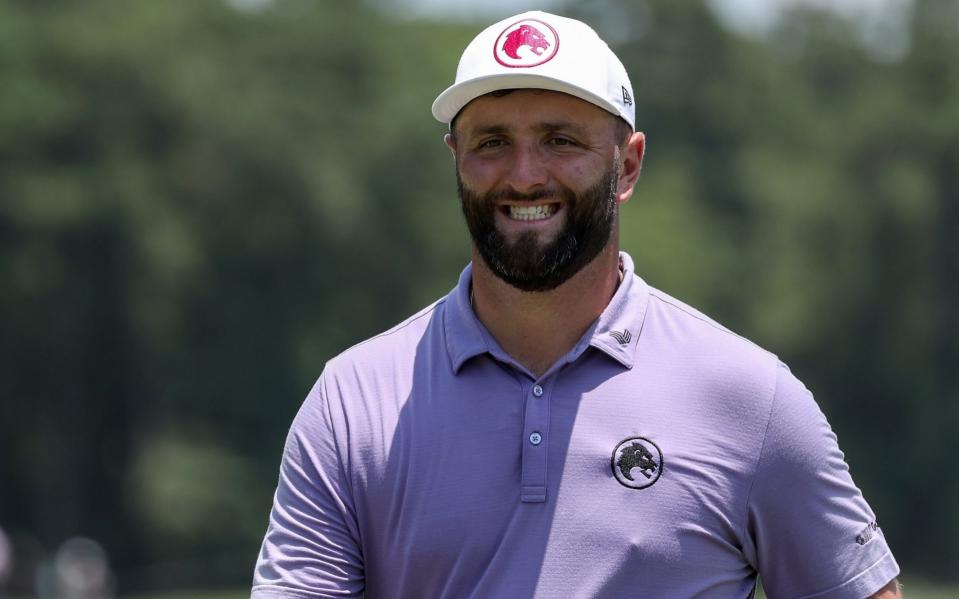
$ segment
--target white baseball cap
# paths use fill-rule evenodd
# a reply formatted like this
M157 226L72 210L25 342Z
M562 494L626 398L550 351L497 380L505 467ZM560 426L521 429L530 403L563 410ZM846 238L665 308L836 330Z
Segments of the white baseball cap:
M465 49L458 66L454 84L439 95L432 105L432 113L439 122L450 123L465 105L477 97L496 90L522 88L542 89L563 92L582 99L621 117L635 129L635 109L631 84L622 63L593 29L580 21L539 11L531 11L508 18L485 29Z

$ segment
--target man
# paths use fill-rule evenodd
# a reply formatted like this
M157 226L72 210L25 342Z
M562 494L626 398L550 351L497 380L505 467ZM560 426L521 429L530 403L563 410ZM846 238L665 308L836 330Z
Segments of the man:
M330 361L293 423L284 453L276 498L255 574L255 599L348 596L389 597L563 597L750 598L760 573L769 597L863 598L900 596L894 579L899 570L873 514L851 479L835 437L808 391L775 357L641 281L629 256L618 251L618 214L638 182L645 137L634 129L633 91L622 64L593 30L578 21L533 11L502 21L479 34L462 55L454 85L437 97L432 114L450 126L446 141L455 159L461 202L473 243L472 260L451 294L389 331L356 346Z

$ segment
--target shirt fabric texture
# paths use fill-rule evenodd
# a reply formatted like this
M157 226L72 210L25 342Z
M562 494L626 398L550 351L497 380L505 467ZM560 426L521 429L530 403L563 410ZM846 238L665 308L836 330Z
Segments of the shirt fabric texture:
M508 357L475 316L470 303L471 268L467 266L452 293L389 331L351 348L329 362L295 418L285 446L274 504L254 575L252 599L308 599L340 596L462 598L572 597L751 598L759 571L769 598L861 599L877 591L900 572L873 514L853 482L835 435L809 392L776 357L646 283L634 274L631 257L621 252L624 279L604 312L568 354L538 378ZM636 440L649 460L630 471L636 485L617 474L617 450Z

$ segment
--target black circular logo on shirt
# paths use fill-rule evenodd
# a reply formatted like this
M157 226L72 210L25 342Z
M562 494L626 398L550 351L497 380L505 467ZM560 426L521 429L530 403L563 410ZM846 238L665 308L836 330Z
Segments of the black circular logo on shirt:
M628 438L620 442L613 451L611 462L612 472L617 481L627 487L635 489L643 489L651 486L658 481L663 469L663 461L662 452L656 444L647 438L637 436Z

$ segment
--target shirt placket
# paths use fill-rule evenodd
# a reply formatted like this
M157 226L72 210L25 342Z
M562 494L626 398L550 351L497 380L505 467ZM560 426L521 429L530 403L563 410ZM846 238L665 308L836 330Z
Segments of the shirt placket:
M532 385L524 388L525 409L522 448L521 502L526 503L546 502L547 466L549 435L549 385L542 381L535 381Z

